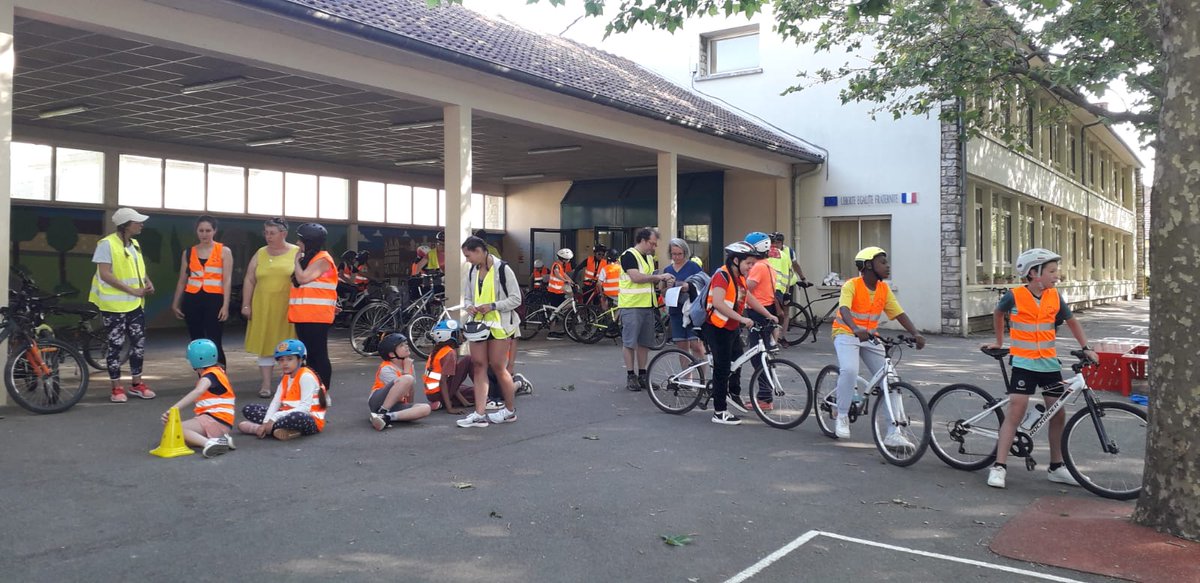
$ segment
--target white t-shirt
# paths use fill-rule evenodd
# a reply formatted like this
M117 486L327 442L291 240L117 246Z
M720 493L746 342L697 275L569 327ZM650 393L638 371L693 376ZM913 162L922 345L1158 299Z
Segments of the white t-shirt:
M110 247L109 240L105 239L101 239L97 245L93 255L92 262L98 264L113 264L112 251ZM126 248L127 254L136 261L137 257L137 250L131 238L129 245Z

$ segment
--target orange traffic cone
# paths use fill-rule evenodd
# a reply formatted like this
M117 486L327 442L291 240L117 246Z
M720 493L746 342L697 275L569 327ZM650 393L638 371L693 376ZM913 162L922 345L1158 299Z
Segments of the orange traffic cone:
M179 411L173 406L169 411L168 420L164 428L159 446L148 453L163 458L170 458L191 455L195 452L185 444Z

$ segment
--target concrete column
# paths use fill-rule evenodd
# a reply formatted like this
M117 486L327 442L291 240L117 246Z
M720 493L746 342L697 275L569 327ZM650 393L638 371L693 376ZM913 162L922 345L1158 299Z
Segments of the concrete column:
M979 189L977 185L971 184L967 189L965 194L967 198L966 205L967 212L965 217L966 229L966 260L962 266L969 284L978 284L976 259L980 251L977 247L977 234L983 225L979 224L976 215L976 206L980 201L977 193Z
M446 300L448 307L461 303L464 269L460 251L462 243L470 234L469 220L471 211L472 173L472 108L461 106L445 106L444 111L444 176L446 196L446 236L445 247L447 251L443 267L445 274Z
M14 31L14 9L12 0L0 0L0 270L5 276L0 278L0 298L7 298L9 277L11 246L11 156L14 64L15 60ZM0 405L8 405L7 392L0 394ZM7 354L7 343L0 343L0 354Z
M678 169L677 160L677 154L670 152L659 152L657 156L657 213L660 242L658 248L658 265L665 266L670 262L669 247L666 243L669 239L677 236L678 227L677 180Z
M112 215L119 206L120 154L115 150L105 150L103 162L103 200L104 214L102 232L107 233L111 222Z
M347 198L348 204L348 218L350 222L347 226L347 249L357 251L360 240L358 217L358 179L349 179L348 184Z

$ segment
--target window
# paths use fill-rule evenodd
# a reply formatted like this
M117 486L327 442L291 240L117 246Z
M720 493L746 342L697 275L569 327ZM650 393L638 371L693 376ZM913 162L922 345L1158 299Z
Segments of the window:
M337 219L344 220L348 218L348 189L349 183L348 179L321 176L319 180L319 217L326 219Z
M990 220L993 263L998 272L1003 270L1010 265L1012 260L1010 243L1012 236L1012 219L1010 207L1011 199L993 193L992 216Z
M433 226L438 224L438 192L436 189L420 187L414 187L412 190L412 224Z
M205 164L201 163L189 162L167 159L165 166L164 207L174 209L200 211L204 210L206 186L205 179Z
M215 212L223 212L237 214L245 213L245 197L246 187L245 172L242 167L217 165L208 165L207 210Z
M712 33L701 36L702 62L705 66L705 73L709 76L737 72L760 72L759 41L758 25L751 26Z
M248 174L248 197L249 203L248 213L255 214L273 216L283 215L284 211L283 196L283 172L251 168Z
M67 202L101 204L103 199L104 154L100 152L63 148L59 147L55 153L55 201Z
M505 208L505 198L500 196L484 196L484 228L491 230L504 230L506 225Z
M699 257L703 260L709 259L711 246L710 233L710 229L709 225L683 225L683 238L689 245L694 256Z
M287 172L284 178L284 213L289 216L308 217L317 217L318 190L318 180L316 175Z
M1070 176L1074 178L1078 178L1078 168L1077 141L1073 131L1069 138L1069 160Z
M52 170L53 148L48 146L14 142L11 145L11 175L10 190L12 198L49 201L52 197Z
M129 155L119 155L119 170L118 205L125 206L147 208L161 208L163 200L163 180L162 159L157 158Z
M378 182L362 181L358 181L357 196L358 203L357 212L357 220L368 222L380 222L386 219L386 185Z
M437 206L438 218L437 225L445 227L446 221L446 191L439 189L437 193L438 199L437 198L438 208Z
M982 204L975 204L975 259L977 265L981 265L984 260L985 230L984 210ZM982 191L977 190L977 193Z
M387 223L414 224L413 213L413 188L406 185L388 184L386 190Z
M844 280L857 275L854 257L861 248L874 245L891 250L890 237L890 218L863 218L850 220L838 219L832 220L830 226L831 246L830 268L839 274Z
M477 193L471 193L471 213L469 226L473 229L481 229L486 228L484 224L484 195Z

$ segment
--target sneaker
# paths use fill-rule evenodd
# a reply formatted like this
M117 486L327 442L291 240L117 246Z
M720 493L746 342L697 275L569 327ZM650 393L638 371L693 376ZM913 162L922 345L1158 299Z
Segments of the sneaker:
M517 421L516 413L506 408L503 408L495 412L487 415L487 420L491 423L497 424L502 423L509 423Z
M236 448L231 434L226 434L221 437L217 439L223 440L228 446L230 450L235 450Z
M261 388L258 394L258 398L268 399L272 398L273 394L270 388Z
M850 429L848 416L840 416L836 419L835 426L835 434L838 439L846 439L850 437Z
M989 471L988 475L987 484L992 487L1002 489L1006 487L1006 468L999 466L992 466Z
M111 392L110 401L117 403L124 403L128 401L128 398L125 391L122 387L119 386L112 389Z
M488 400L484 408L487 410L493 411L502 409L506 405L501 401Z
M456 421L457 426L464 428L477 427L483 428L488 426L488 417L472 411L467 417Z
M1073 486L1079 486L1079 484L1065 466L1061 466L1052 471L1048 471L1048 476L1049 481Z
M516 395L523 395L532 394L533 390L533 385L522 373L517 373L512 375L516 389Z
M303 434L300 430L287 428L282 428L272 430L272 436L279 441L288 441L299 437Z
M130 395L144 399L152 399L157 396L155 392L150 389L144 382L133 384L127 391Z
M376 413L369 413L369 420L373 428L378 431L382 431L388 427L388 421L382 414Z
M648 376L648 372L644 373L638 373L637 378L638 382L641 388L648 390L650 387Z
M727 403L739 412L745 414L749 412L749 409L746 404L738 394L729 394L727 398Z
M228 452L230 449L229 445L222 438L214 438L208 440L202 448L202 455L206 458L211 458Z
M915 446L909 440L897 431L892 431L885 436L884 443L884 447L891 449L911 449Z
M626 386L627 390L636 392L642 390L641 382L638 376L634 375L627 375L627 384Z
M759 400L757 403L760 410L765 411L769 411L773 410L773 403L769 401L763 401Z
M721 411L719 412L715 412L712 418L712 422L714 423L726 425L741 425L741 420L727 411Z

